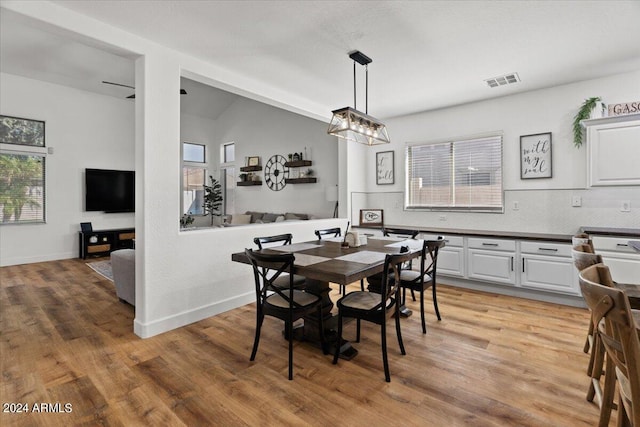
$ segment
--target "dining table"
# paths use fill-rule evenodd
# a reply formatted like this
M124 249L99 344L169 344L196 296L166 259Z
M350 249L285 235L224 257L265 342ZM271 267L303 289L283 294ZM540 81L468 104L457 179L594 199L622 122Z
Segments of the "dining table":
M324 332L325 338L332 353L336 345L340 345L340 358L349 360L357 355L357 351L347 340L337 343L337 316L332 313L334 304L330 297L330 282L345 286L383 271L386 254L397 254L403 252L411 252L416 258L421 255L422 240L409 240L385 237L368 237L365 244L357 246L346 246L342 238L333 238L295 243L265 248L257 252L272 254L283 253L292 253L295 257L293 274L300 275L306 278L305 290L321 298ZM320 346L318 319L316 315L310 315L304 318L304 326L294 333L295 338L313 342ZM247 264L251 264L244 252L232 253L232 261Z

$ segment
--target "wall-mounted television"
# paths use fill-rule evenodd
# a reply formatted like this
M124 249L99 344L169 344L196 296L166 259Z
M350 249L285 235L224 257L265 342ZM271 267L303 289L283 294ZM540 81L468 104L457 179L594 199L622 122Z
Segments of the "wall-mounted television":
M135 212L135 172L118 170L92 169L87 168L85 171L85 211L102 211L110 213L121 212Z

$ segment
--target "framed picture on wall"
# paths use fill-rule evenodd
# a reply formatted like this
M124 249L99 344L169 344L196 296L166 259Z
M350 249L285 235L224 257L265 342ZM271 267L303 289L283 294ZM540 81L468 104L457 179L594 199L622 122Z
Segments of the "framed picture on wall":
M12 144L30 146L41 147L45 146L45 121L28 119L16 117L0 115L0 143Z
M360 209L360 221L359 225L363 227L383 227L383 209Z
M552 132L543 133L520 136L520 157L521 179L552 178Z
M394 184L394 151L387 151L383 152L376 152L376 185L385 185Z
M248 162L247 166L259 166L260 164L260 157L256 156L252 157L248 157Z

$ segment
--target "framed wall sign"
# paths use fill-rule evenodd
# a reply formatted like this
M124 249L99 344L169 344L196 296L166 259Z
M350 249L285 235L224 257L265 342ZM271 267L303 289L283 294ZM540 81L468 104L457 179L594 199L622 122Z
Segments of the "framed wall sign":
M376 152L376 185L385 185L394 184L394 151L387 151L383 152Z
M365 227L383 227L383 209L360 209L360 226Z
M520 137L520 159L521 179L548 178L552 178L552 132L538 134L526 135Z
M248 157L248 162L247 166L259 166L260 164L260 157L255 156L253 157Z

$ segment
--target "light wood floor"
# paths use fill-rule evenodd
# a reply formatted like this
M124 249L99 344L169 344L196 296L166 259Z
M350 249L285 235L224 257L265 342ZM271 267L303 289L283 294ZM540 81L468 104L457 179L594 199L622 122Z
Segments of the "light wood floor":
M309 344L297 342L294 349L294 381L287 381L287 352L280 322L267 317L255 363L249 361L254 331L254 307L249 305L149 339L140 339L132 333L133 308L116 300L113 284L95 273L78 259L0 268L1 402L71 404L71 413L0 413L1 426L138 425L158 426L311 425L375 426L379 425L462 426L572 426L597 424L598 407L586 401L588 357L582 351L589 318L586 310L441 286L438 294L443 321L437 323L429 298L426 336L422 334L418 314L401 321L407 354L401 357L392 327L388 334L391 383L384 382L378 327L363 323L363 340L356 345L359 356L332 366L330 357ZM355 336L353 323L346 328L347 338Z

